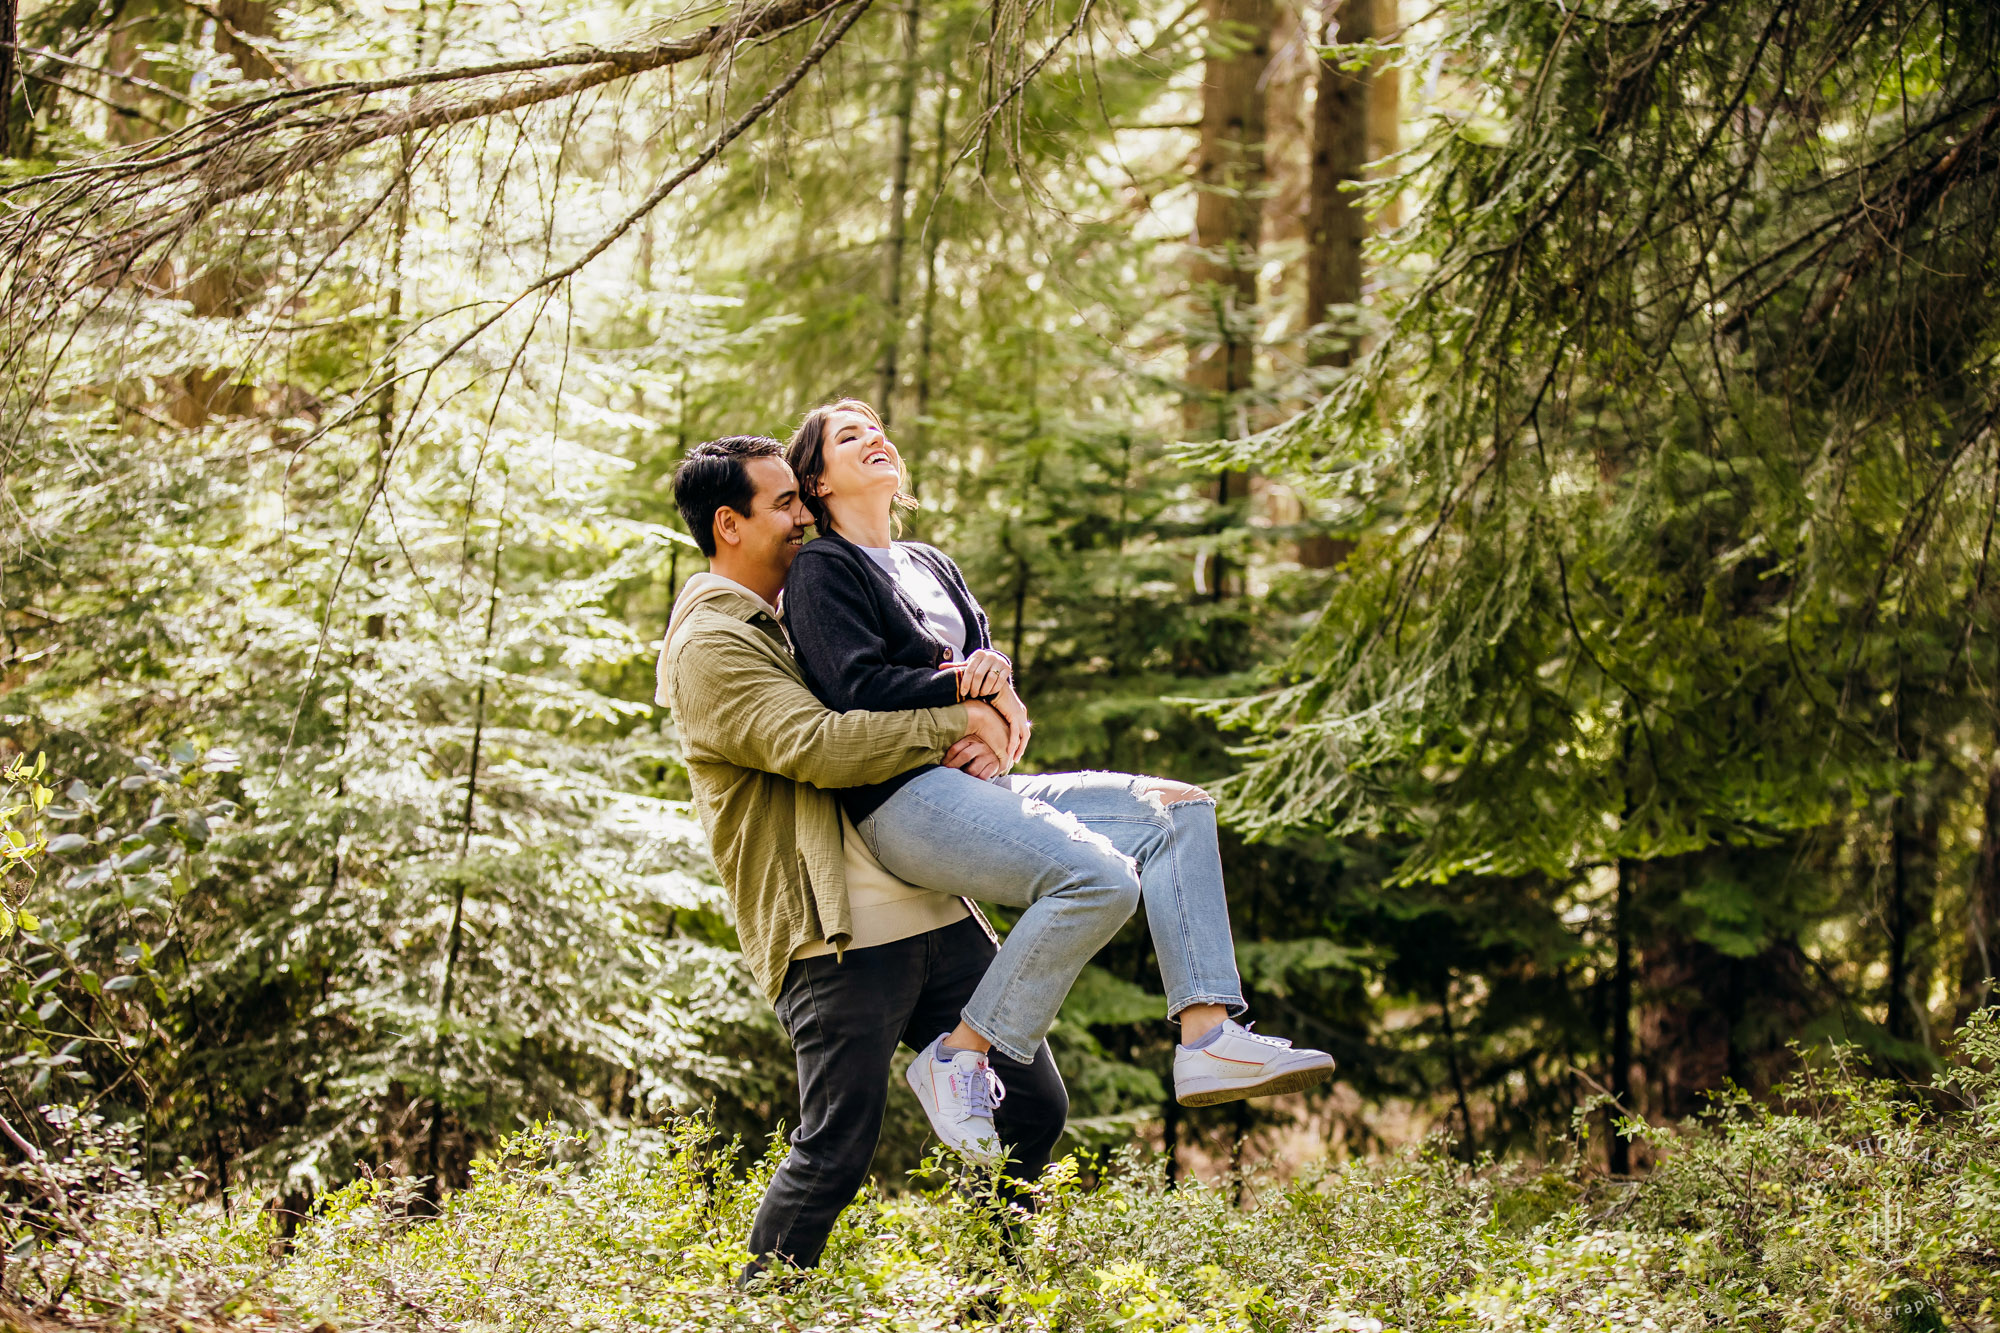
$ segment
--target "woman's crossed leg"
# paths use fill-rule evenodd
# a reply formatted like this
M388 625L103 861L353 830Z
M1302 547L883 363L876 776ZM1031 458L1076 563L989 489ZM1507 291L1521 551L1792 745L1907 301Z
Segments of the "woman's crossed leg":
M1182 1041L1176 1052L1176 1095L1186 1104L1205 1104L1304 1088L1331 1076L1331 1057L1251 1032L1228 1018L1245 1010L1235 960L1212 799L1197 786L1107 771L1027 775L987 782L941 767L914 778L858 826L874 854L890 872L923 887L1025 909L963 1012L961 1026L932 1045L936 1059L989 1045L1018 1060L1040 1045L1080 971L1143 901L1166 992L1167 1017L1181 1020Z

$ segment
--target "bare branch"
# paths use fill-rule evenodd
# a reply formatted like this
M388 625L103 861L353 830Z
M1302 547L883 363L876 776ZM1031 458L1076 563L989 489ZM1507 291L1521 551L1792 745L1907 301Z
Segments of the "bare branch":
M385 496L392 463L409 429L408 424L438 371L527 298L558 285L582 270L694 175L720 155L725 148L780 103L833 48L867 10L873 0L854 0L850 8L823 31L797 64L746 111L722 130L695 158L661 183L578 258L545 274L469 330L422 369L405 426L379 460L373 482L326 601L327 611L302 699L309 698L331 630L332 608L352 563L360 537L375 504ZM370 400L392 388L399 376L381 383L314 434L318 436L353 418Z
M196 110L207 110L204 105L175 90L135 75L74 59L46 49L0 43L8 46L17 53L116 81Z

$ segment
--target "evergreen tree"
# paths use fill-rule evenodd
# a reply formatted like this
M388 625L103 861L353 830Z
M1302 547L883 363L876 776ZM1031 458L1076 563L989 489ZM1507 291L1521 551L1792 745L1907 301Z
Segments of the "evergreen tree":
M1441 116L1420 150L1423 225L1387 254L1419 278L1388 315L1389 332L1317 408L1237 459L1282 456L1354 508L1363 535L1327 610L1266 691L1214 712L1259 736L1254 759L1230 786L1231 811L1250 831L1390 839L1407 847L1396 883L1548 883L1553 895L1516 897L1520 911L1574 917L1592 992L1610 991L1600 1038L1614 1089L1635 1060L1656 1064L1655 1108L1675 1112L1726 1074L1748 1080L1792 1038L1835 1027L1922 1064L1943 996L1940 921L1959 891L1941 877L1949 809L1964 823L1992 741L1993 608L1985 539L1994 513L1991 392L1995 182L1994 15L1977 5L1871 17L1813 5L1629 7L1573 15L1452 6L1433 61L1498 63L1462 115Z

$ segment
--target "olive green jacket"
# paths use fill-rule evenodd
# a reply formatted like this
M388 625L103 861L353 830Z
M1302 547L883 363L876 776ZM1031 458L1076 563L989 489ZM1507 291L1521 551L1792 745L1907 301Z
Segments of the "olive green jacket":
M812 695L769 608L746 589L718 576L697 575L680 594L659 661L657 702L672 708L699 816L709 835L714 861L730 897L743 956L767 997L776 1001L794 949L822 939L843 949L851 935L837 790L884 780L917 765L936 762L967 729L965 706L895 712L831 712Z

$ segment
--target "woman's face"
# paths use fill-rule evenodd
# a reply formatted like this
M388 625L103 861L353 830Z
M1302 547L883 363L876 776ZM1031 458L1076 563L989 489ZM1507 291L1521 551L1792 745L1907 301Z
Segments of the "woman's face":
M889 503L900 487L902 475L900 455L873 417L851 409L840 409L827 419L819 494L824 498L851 501L878 499L885 504Z

